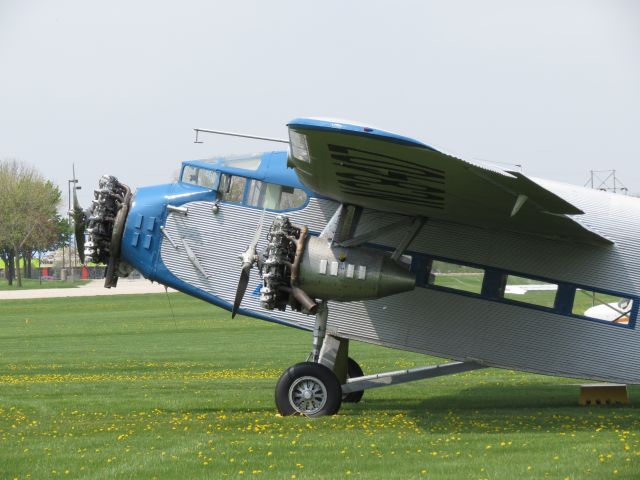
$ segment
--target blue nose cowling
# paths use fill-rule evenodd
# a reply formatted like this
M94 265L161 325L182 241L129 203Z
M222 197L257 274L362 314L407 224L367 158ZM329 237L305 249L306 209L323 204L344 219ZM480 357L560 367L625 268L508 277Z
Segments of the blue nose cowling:
M211 190L203 187L181 183L177 183L138 188L136 192L130 208L121 243L121 259L129 265L137 270L147 279L156 280L155 276L162 234L159 227L165 223L167 212L167 205L179 206L191 201L202 200L212 200L216 194Z

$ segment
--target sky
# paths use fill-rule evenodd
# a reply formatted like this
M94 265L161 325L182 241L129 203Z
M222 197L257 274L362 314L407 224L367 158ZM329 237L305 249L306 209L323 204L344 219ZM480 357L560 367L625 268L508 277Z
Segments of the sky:
M0 158L26 161L62 188L65 200L73 163L81 185L80 200L86 207L101 174L113 174L132 187L171 182L183 160L282 149L282 145L207 135L204 144L193 144L193 128L221 129L286 139L286 122L300 116L347 118L409 136L464 159L519 164L527 175L584 185L592 170L616 169L618 178L633 193L640 193L640 3L633 0L439 1L325 0L321 2L272 0L196 1L0 0Z

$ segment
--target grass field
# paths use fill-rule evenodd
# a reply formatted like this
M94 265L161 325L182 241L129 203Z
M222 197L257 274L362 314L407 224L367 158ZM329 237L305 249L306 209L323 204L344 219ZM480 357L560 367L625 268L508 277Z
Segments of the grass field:
M577 381L492 369L368 391L360 405L344 405L338 416L313 420L276 415L272 388L283 369L306 358L311 343L310 334L242 317L231 321L229 313L180 294L170 294L174 318L165 295L149 295L20 301L0 301L0 478L249 478L367 478L528 479L640 478L640 405L635 399L629 407L579 407ZM350 351L368 373L435 363L440 359L353 343ZM631 389L633 400L640 392L635 386Z
M22 278L22 287L17 287L17 281L14 280L13 285L8 285L7 280L0 280L0 290L17 290L38 289L61 288L75 288L82 285L87 284L90 280L80 280L68 281L52 280L26 279Z

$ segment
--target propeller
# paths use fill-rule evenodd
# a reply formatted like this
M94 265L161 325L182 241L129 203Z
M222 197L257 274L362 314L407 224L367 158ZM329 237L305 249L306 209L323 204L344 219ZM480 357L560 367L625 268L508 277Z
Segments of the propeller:
M251 268L257 263L261 269L261 262L260 257L257 251L257 244L261 234L265 213L265 209L263 209L258 228L253 237L252 241L246 250L239 257L242 262L242 267L232 310L232 319L235 318L247 288L249 281Z
M85 232L87 220L87 217L84 210L80 206L77 196L77 191L80 187L77 186L77 180L75 176L75 168L73 165L73 181L72 179L73 187L73 203L72 216L74 224L74 234L76 242L77 251L81 264L85 263L84 245L85 243Z

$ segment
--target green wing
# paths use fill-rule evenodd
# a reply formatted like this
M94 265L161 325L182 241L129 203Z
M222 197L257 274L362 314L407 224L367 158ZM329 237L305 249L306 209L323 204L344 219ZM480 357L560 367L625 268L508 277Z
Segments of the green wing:
M294 167L301 181L314 192L337 201L383 211L439 219L459 223L598 244L611 244L609 240L586 228L567 215L584 214L581 210L518 172L506 171L471 163L440 152L422 143L382 131L331 122L299 119L288 124L291 143L290 166Z

